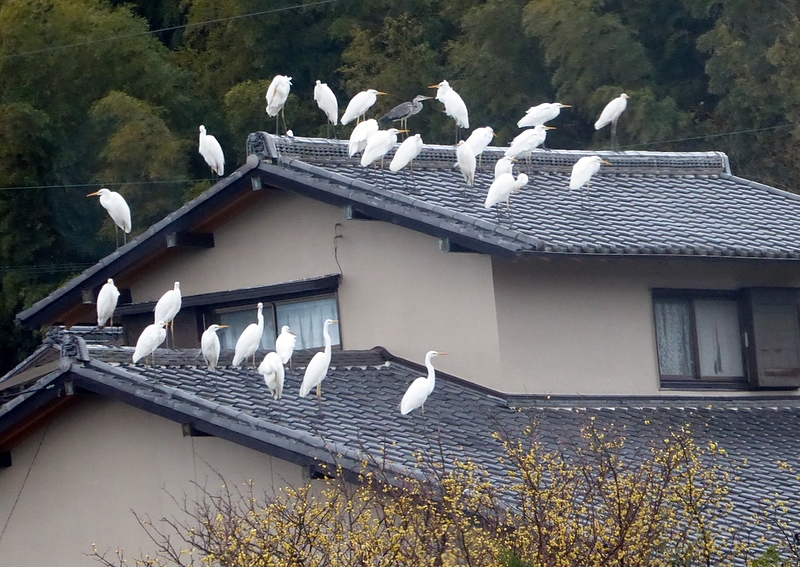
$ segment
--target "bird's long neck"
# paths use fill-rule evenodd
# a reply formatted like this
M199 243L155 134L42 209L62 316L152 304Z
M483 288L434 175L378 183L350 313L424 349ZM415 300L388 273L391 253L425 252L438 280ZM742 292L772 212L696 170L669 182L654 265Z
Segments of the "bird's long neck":
M326 324L323 328L323 332L325 348L325 354L329 359L331 356L331 339L328 328L330 326Z
M432 391L435 385L435 370L432 363L432 355L428 354L425 360L425 364L428 370L428 374L427 379L429 383L429 387Z
M259 330L263 331L264 320L262 312L262 308L259 308L258 311L257 315L258 325Z

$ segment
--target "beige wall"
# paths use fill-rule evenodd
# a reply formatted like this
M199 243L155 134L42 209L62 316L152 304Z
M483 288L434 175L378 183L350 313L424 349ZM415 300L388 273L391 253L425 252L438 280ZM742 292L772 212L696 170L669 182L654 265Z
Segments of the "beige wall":
M186 250L130 284L134 302L156 300L178 280L185 295L260 286L337 273L339 269L334 258L334 237L338 232L338 257L343 276L338 296L343 347L347 349L367 349L379 345L398 356L421 362L429 349L449 352L450 356L437 359L437 368L480 383L496 371L500 364L491 261L487 255L439 252L438 239L380 221L345 220L342 209L289 193L264 188L259 201L238 213L233 220L214 230L215 247L209 250Z
M735 262L699 262L692 260L635 260L563 259L548 261L533 259L510 261L493 259L493 268L502 363L502 371L489 386L508 392L536 394L629 395L676 395L682 392L660 390L651 295L652 288L731 289L750 286L800 286L800 273L797 267L787 264L766 268L755 263Z
M290 485L297 486L303 483L301 467L219 439L210 437L182 437L181 425L120 403L98 398L85 399L57 416L49 427L41 427L12 450L12 467L0 470L0 528L9 521L0 541L0 566L46 565L68 567L97 565L94 561L83 556L96 543L99 549L124 547L128 555L153 548L129 510L157 518L174 515L177 511L169 495L194 497L196 491L190 481L205 482L210 489L220 484L209 465L222 474L226 481L239 483L252 478L258 493Z

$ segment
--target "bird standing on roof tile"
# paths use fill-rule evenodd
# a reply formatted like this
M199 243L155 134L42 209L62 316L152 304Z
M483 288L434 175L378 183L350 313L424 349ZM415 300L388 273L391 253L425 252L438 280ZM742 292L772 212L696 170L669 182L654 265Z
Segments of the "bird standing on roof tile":
M199 152L211 169L212 173L216 173L221 178L224 174L225 158L220 144L214 136L206 133L206 129L204 125L200 125L199 130Z
M611 163L597 156L587 156L579 159L573 166L571 174L569 188L576 189L582 188L585 184L588 195L589 184L593 175L599 171L601 164L611 165ZM583 191L580 196L583 197Z
M459 141L456 152L457 160L457 164L468 186L474 185L474 181L476 168L476 158L471 147L463 141Z
M164 293L157 303L154 309L154 322L162 321L170 327L172 339L173 347L175 346L174 335L174 319L180 310L182 302L182 300L179 282L175 282L173 289Z
M538 125L533 128L525 130L514 138L510 146L505 153L505 157L517 158L521 156L530 157L532 151L543 144L544 144L548 130L556 128L543 125Z
M379 121L383 122L390 121L400 121L400 129L407 129L407 122L408 118L419 113L423 108L422 101L432 99L432 97L421 95L416 95L412 101L404 102L396 106L384 115L380 117Z
M320 80L316 80L314 91L314 98L319 108L326 114L329 123L335 127L338 123L338 102L334 93L326 83L322 83Z
M154 353L157 348L163 343L166 338L166 323L163 321L159 321L149 325L143 330L138 339L132 359L133 363L137 363L140 359L144 358ZM154 357L153 359L153 367L155 364Z
M525 116L518 121L517 126L520 128L534 127L538 125L542 125L558 117L562 108L570 108L572 105L567 105L557 102L552 103L543 103L528 109Z
M357 120L365 114L375 103L378 95L386 95L387 93L379 91L375 89L368 89L355 95L350 101L341 120L341 124L345 125L355 119Z
M485 202L484 207L488 209L504 200L507 205L507 209L510 210L510 195L514 192L519 191L522 187L528 183L529 179L527 175L523 173L519 174L516 181L511 173L502 173L492 184L489 188Z
M518 160L514 158L502 157L495 164L494 175L495 181L501 174L506 173L513 174L513 163Z
M349 157L353 157L357 153L362 151L366 148L368 137L379 130L378 122L372 118L367 120L363 121L356 126L350 136L348 147L348 153Z
M324 323L323 328L323 332L325 348L323 352L316 353L312 359L308 362L299 393L300 397L305 398L311 390L315 387L317 388L317 398L321 400L321 384L325 377L328 371L331 359L331 339L328 328L331 324L338 323L338 320L327 319Z
M285 371L280 355L275 352L268 352L256 371L263 376L266 385L276 400L281 398L284 383Z
M445 107L445 113L456 121L456 144L459 137L459 128L469 128L469 120L467 107L460 95L449 85L448 81L444 80L436 85L431 85L427 88L437 89L436 99L443 103Z
M263 303L259 302L257 306L257 323L252 323L246 327L239 337L235 346L235 351L232 364L237 367L244 361L251 356L253 357L253 366L255 369L255 353L262 339L264 326L263 307Z
M617 148L616 133L617 123L620 116L627 106L627 99L630 98L627 94L623 93L608 103L604 108L595 124L595 130L599 130L611 122L611 129L612 147Z
M120 293L114 284L113 279L109 278L98 293L96 306L97 310L97 319L98 327L102 328L109 319L112 321L110 323L113 327L113 313L116 307Z
M480 128L476 128L467 139L465 142L466 145L470 146L475 156L479 157L492 141L493 137L496 137L496 135L491 127L487 126Z
M395 128L391 128L386 130L380 130L369 135L365 148L360 161L361 167L366 167L378 159L381 158L381 167L383 167L383 159L386 153L393 148L397 141L397 134L401 132L408 132L399 130Z
M289 95L292 86L291 77L280 75L275 76L268 88L266 95L267 106L266 111L270 117L276 117L276 135L279 135L278 118L279 112L284 125L284 132L286 129L284 107Z
M297 338L288 325L284 325L281 330L281 332L275 342L275 350L281 360L282 364L291 363L291 359L296 345Z
M119 246L117 229L122 229L124 241L126 244L126 236L131 230L131 215L129 206L123 197L118 193L105 188L102 188L95 192L88 194L87 197L94 196L99 196L99 200L101 205L108 213L115 224L115 233L117 236L117 247Z
M411 169L413 172L413 161L420 153L424 145L422 140L420 134L416 134L408 138L402 143L395 153L389 167L390 171L396 172L405 167L406 165L411 164Z
M428 370L428 377L419 377L414 380L405 393L400 404L400 414L405 415L419 407L421 408L424 415L424 403L432 392L435 386L435 370L432 363L432 358L436 356L448 355L444 352L430 351L426 355L425 360L425 364Z
M221 348L219 339L217 333L218 329L228 328L228 325L211 324L203 333L201 339L201 351L204 359L210 371L214 372L218 362Z

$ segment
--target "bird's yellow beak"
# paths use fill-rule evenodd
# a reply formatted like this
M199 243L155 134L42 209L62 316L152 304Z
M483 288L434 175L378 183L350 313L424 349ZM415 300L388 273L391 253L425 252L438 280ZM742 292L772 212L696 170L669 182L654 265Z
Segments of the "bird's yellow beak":
M93 196L95 196L99 194L99 191L95 192L85 195L88 197Z
M518 160L517 158L513 157L509 158L509 160L513 162L517 162Z
M288 333L293 336L297 336L296 335L292 330L289 330Z
M398 130L398 133L408 133L411 131L407 130Z
M375 93L378 95L386 95L389 93L378 91Z
M572 106L573 105L563 104L559 103L561 108L571 108Z
M556 129L556 127L546 126L545 125L545 129L548 130L552 130Z
M494 138L498 138L498 137L497 133L493 132L493 136Z
M601 159L600 162L607 165L612 165L612 163L604 159Z
M335 323L339 323L339 320L333 320L330 322Z
M446 352L437 352L438 357L439 356L448 355L448 353Z
M229 326L227 325L221 325L217 326L221 329L224 328L229 328Z
M430 89L438 89L439 87L439 86L437 83L436 85L431 85L427 87Z

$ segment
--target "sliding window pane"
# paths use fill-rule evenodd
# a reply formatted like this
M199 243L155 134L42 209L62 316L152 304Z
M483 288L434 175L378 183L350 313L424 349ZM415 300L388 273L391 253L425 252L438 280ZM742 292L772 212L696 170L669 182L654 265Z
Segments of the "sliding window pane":
M702 377L744 377L738 308L737 302L732 300L695 300L695 315L700 363L700 373Z
M338 311L335 297L327 297L327 298L278 304L276 307L277 313L278 329L287 324L297 337L296 349L306 349L324 346L323 325L326 319L338 319ZM339 345L340 341L338 325L329 326L329 332L333 345Z
M655 299L654 306L657 344L660 375L665 376L694 376L694 363L692 359L692 333L691 304L688 300L676 299Z

